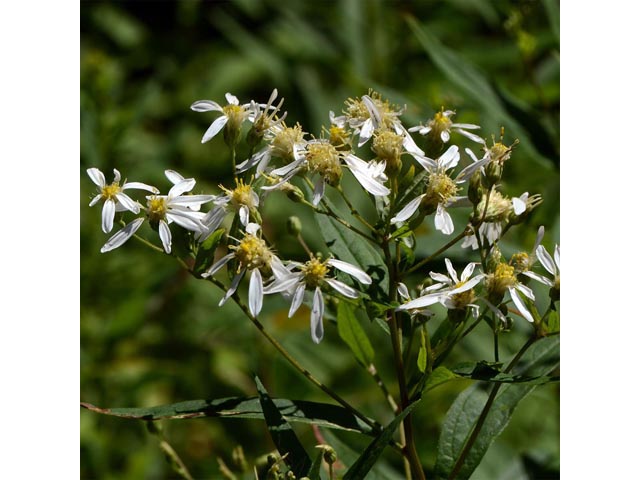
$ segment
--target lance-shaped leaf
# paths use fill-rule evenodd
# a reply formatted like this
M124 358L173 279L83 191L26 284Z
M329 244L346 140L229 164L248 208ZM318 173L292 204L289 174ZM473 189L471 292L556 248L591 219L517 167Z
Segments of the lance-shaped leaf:
M214 232L199 246L197 255L194 263L193 272L198 276L211 266L214 260L216 250L225 232L225 228L220 228Z
M342 480L357 480L365 478L391 439L395 431L406 416L410 413L420 400L420 398L406 407L399 415L395 417L393 421L383 429L379 436L370 443L362 454L357 460L349 469L344 476Z
M184 419L206 417L260 419L264 418L261 404L258 397L230 397L212 400L192 400L166 405L143 408L101 408L85 402L81 402L81 406L97 413L131 419L153 420L168 419ZM316 402L282 399L271 399L284 418L290 422L298 422L317 425L328 428L350 431L371 435L375 433L372 428L350 412L341 406Z
M296 435L292 428L282 415L257 376L255 376L254 380L257 386L260 401L264 415L265 421L272 439L278 450L295 475L299 478L307 475L311 467L312 462Z
M488 395L478 385L474 385L461 393L448 411L439 440L436 464L436 478L448 478L472 432L486 403ZM504 386L497 395L490 409L483 425L455 479L466 479L471 475L496 437L502 432L509 422L518 403L536 388L536 384L514 384ZM518 367L514 369L516 375L526 375L532 377L547 375L559 365L559 337L555 336L542 339L535 343L523 356Z
M349 346L359 363L366 368L372 363L374 356L374 350L365 332L356 317L353 307L345 302L340 302L337 311L337 323L339 335L345 343Z

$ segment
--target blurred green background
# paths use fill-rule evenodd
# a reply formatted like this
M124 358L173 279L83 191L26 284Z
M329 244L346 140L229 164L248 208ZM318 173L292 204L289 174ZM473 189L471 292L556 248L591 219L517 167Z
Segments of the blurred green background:
M192 112L188 106L195 100L210 99L223 103L225 91L237 95L241 102L266 101L273 87L284 97L289 126L298 120L306 131L319 136L330 110L341 112L345 98L361 96L372 87L395 104L408 106L403 123L416 126L443 106L458 111L454 120L482 125L484 138L506 129L505 143L521 140L505 170L503 189L507 194L542 193L545 202L523 226L508 233L502 248L507 258L518 249L530 250L539 224L547 228L544 243L549 251L559 239L559 1L482 1L478 0L406 1L347 0L336 1L237 0L220 2L81 2L81 400L103 407L150 406L193 399L256 394L251 373L256 372L274 397L330 401L283 361L234 305L216 306L221 295L210 285L188 276L172 258L155 253L134 241L109 254L98 253L108 236L100 231L100 209L87 207L95 189L85 172L88 167L100 167L110 182L112 168L118 168L126 179L154 184L164 191L170 186L163 173L168 167L199 180L195 190L210 193L230 181L230 157L221 135L204 145L199 140L215 116ZM557 478L559 474L559 385L541 386L521 404L509 426L493 445L473 479ZM309 340L308 309L287 320L285 300L272 297L264 305L263 320L269 330L317 377L369 414L387 423L390 419L380 392L361 370L331 324L325 320L326 339L317 347ZM82 410L81 415L81 478L118 479L174 478L156 443L140 422L108 417ZM196 478L219 478L217 457L231 465L232 449L241 444L249 462L273 449L264 423L252 420L201 419L163 423L166 435ZM469 383L453 382L429 393L415 412L418 447L424 466L433 468L440 423L454 398ZM263 209L264 228L286 259L303 255L284 229L287 216L294 213L302 217L308 243L321 250L312 217L280 195L271 195ZM492 359L492 333L481 331L465 340L451 361ZM394 392L390 349L377 325L364 325L376 349L376 365ZM426 221L419 233L416 255L423 258L446 242ZM524 343L527 326L518 322L504 341L504 356ZM389 469L380 478L397 478L390 471L402 472L399 456L387 452L383 458ZM317 442L309 427L295 427L309 452ZM364 439L346 433L332 440L363 449ZM461 262L470 260L469 253L455 247L446 255ZM424 269L423 275L442 267L442 257ZM458 229L465 223L463 214L453 217ZM464 147L473 145L454 135L453 141Z

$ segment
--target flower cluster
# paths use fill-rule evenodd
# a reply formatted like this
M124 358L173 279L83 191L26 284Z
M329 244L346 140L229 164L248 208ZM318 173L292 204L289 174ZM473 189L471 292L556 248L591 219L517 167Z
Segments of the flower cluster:
M527 284L530 278L550 288L552 298L559 298L559 246L553 259L541 244L543 228L530 255L522 252L504 261L497 245L510 226L521 223L541 201L541 196L526 193L512 197L500 192L502 172L517 142L508 147L503 142L504 133L490 146L477 133L479 125L452 122L454 111L442 109L419 125L406 128L401 119L406 108L394 105L374 91L347 100L340 116L331 111L319 137L308 134L299 123L289 127L276 89L265 103L243 102L228 92L225 106L211 100L198 100L191 105L192 111L218 114L202 136L202 143L208 142L221 132L233 156L234 185L220 185L219 193L192 193L197 182L170 169L164 173L172 186L164 196L158 188L144 183L121 181L120 171L114 170L114 181L108 185L102 171L92 167L86 171L99 190L90 203L91 207L102 201L102 231L110 234L116 217L123 227L108 239L100 251L109 253L137 235L144 223L159 235L162 251L172 254L172 237L180 234L189 240L191 260L205 258L206 265L198 265L197 275L225 287L220 306L233 297L241 303L238 293L244 278L248 277L247 310L254 319L260 315L265 295L280 294L290 301L289 318L299 310L309 293L311 337L318 344L324 336L323 319L328 296L362 306L373 293L374 279L365 270L380 267L337 259L337 252L312 253L304 242L299 228L294 233L309 256L306 260L282 258L265 233L261 211L265 196L282 192L319 215L331 217L359 241L372 243L386 253L387 263L393 260L389 246L396 243L396 259L400 259L400 243L412 250L411 234L430 215L436 230L451 237L458 229L461 246L480 250L480 261L468 263L459 276L450 258L444 258L446 273L429 271L428 285L419 286L413 299L408 287L397 280L392 287L403 301L387 311L431 316L435 304L445 306L451 318L461 318L469 311L476 319L488 312L508 325L509 302L514 304L515 312L531 323L539 323L534 294ZM350 198L358 192L345 192L342 187L345 175L354 177L364 196L372 199L378 218L368 220L352 204ZM326 197L331 188L341 196L354 217L346 220ZM479 159L471 149L449 144L455 131L462 139L482 145L483 153ZM457 226L449 210L454 207L469 207L469 223ZM138 201L124 191L142 190L150 194ZM243 134L247 144L241 161L236 166L235 157L241 151ZM228 269L229 286L216 278L223 269ZM533 271L537 259L552 278ZM387 270L399 268L399 262L386 265ZM134 215L126 224L124 215ZM379 303L392 301L376 298Z

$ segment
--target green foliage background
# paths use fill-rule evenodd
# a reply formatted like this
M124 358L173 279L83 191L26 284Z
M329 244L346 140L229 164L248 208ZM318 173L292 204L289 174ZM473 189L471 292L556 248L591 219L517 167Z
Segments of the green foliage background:
M530 250L538 225L547 227L544 243L549 251L559 240L559 9L558 1L449 0L412 2L365 0L320 1L236 0L221 2L82 2L81 12L81 399L103 407L151 406L191 399L257 394L252 374L256 372L274 397L329 401L280 359L233 304L218 309L219 293L210 285L192 278L171 259L132 241L112 253L98 253L107 236L100 231L100 209L87 207L95 189L84 170L98 166L110 178L114 166L128 179L168 188L163 171L169 167L198 180L197 190L211 192L230 179L230 157L221 135L204 145L199 140L214 117L189 111L189 105L198 98L224 102L224 92L236 94L242 101L266 101L274 86L284 98L289 124L297 121L318 137L330 111L341 112L345 98L360 96L372 87L396 104L406 105L405 125L417 125L442 107L456 109L458 121L481 124L485 138L506 126L505 143L521 140L505 169L503 187L508 194L541 193L545 202L526 223L506 236L503 252L507 257L518 249ZM472 479L556 478L559 470L559 385L538 387L522 404ZM370 415L389 422L382 396L339 338L335 325L326 322L326 338L318 347L310 342L307 309L287 320L284 300L273 297L266 302L262 319L272 333L320 379ZM81 411L81 478L146 479L173 478L156 443L141 423ZM264 423L254 420L200 419L164 423L164 432L196 478L219 478L217 456L231 464L232 448L242 445L250 462L273 449ZM439 427L450 404L469 383L461 380L432 390L414 412L419 450L424 465L433 469ZM301 216L310 247L321 249L313 220L285 198L272 194L264 208L265 229L287 259L303 255L285 232L286 217L294 213ZM479 331L464 341L455 359L474 361L491 357L491 333ZM364 325L374 344L377 368L394 388L390 348L377 325ZM426 221L418 235L417 257L426 256L445 243ZM513 353L524 342L526 326L517 322L504 347ZM317 443L309 426L295 428L308 450ZM367 443L355 435L336 435L360 451ZM385 462L400 472L399 456L386 452ZM454 247L447 256L462 261L468 253ZM442 267L442 258L425 268L422 275ZM464 217L454 217L457 230L464 224Z

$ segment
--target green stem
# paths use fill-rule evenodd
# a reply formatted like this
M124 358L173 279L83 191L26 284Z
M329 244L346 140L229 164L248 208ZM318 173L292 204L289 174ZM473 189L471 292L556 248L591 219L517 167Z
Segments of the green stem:
M344 192L341 186L339 184L336 188L340 194L350 210L351 214L356 218L371 231L375 232L377 230L373 226L362 217L352 204Z
M377 246L377 243L375 239L366 233L355 227L350 224L333 212L328 207L324 201L322 202L323 206L327 209L326 211L318 208L311 203L306 200L302 200L301 203L305 204L314 210L315 212L332 218L350 230L366 239Z
M497 383L493 386L486 403L477 421L475 426L453 468L448 478L451 480L455 479L457 475L463 466L465 460L477 438L488 415L494 401L501 386L501 383ZM529 347L539 339L538 337L532 335L520 350L514 357L510 363L504 371L504 373L508 373L516 364Z
M459 234L455 237L445 245L435 252L428 257L422 260L404 272L403 271L403 276L412 273L428 263L454 245L466 236L466 229Z
M147 430L158 439L159 445L169 464L175 473L183 480L194 480L183 461L166 439L160 428L152 421L147 421Z

